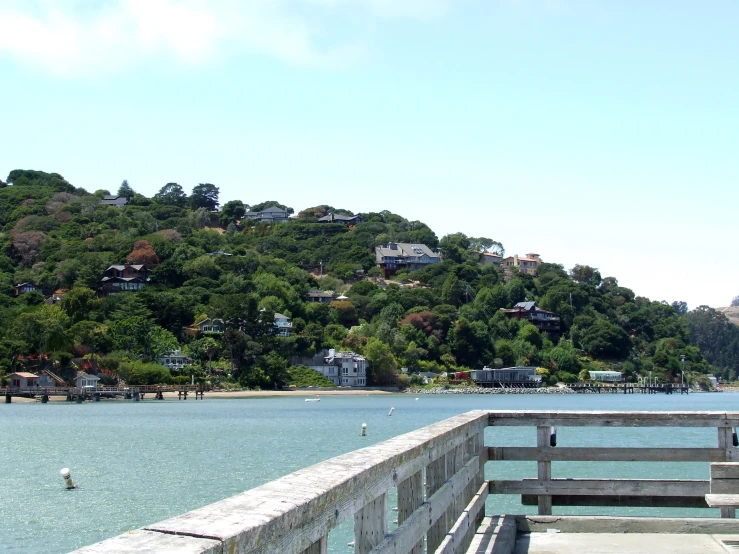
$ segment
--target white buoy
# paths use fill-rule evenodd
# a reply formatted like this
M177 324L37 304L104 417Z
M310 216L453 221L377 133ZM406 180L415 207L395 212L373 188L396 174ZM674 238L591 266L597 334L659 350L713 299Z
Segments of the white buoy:
M66 485L67 490L69 490L77 488L73 483L72 479L71 478L70 470L68 468L64 468L60 470L60 473L64 480Z
M367 425L366 423L362 423L361 429L361 433L360 436L364 436L366 435L366 431Z
M417 397L414 399L417 401L420 399Z
M388 415L388 416L392 416L394 409L394 407L391 407L389 412Z

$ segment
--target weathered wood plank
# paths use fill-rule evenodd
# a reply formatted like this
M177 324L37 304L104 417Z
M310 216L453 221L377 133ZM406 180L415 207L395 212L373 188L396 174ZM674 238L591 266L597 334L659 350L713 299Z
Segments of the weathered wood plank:
M603 427L719 427L723 426L732 427L739 426L739 412L620 412L598 411L489 411L490 426L571 426L580 427L584 426Z
M355 539L354 554L367 554L386 537L388 529L388 494L384 493L374 500L365 505L355 516L355 523L354 527Z
M541 448L535 447L488 447L489 459L497 461L595 461L599 462L612 461L671 462L726 462L739 458L739 450L735 449L728 452L722 448L626 448L620 447L612 448L558 447L554 448L548 447Z
M515 517L515 522L519 533L545 532L549 528L555 528L564 533L663 533L706 534L726 534L735 533L737 526L736 521L716 518L668 518L634 517L590 516L546 516L520 515Z
M406 521L411 515L415 511L422 505L424 500L423 479L423 471L419 471L414 474L399 484L397 488L398 502L398 521L399 525ZM424 543L422 537L421 540L410 550L409 554L423 554Z
M739 492L739 482L734 486L730 479L721 479L718 475L725 475L728 477L733 474L731 464L712 464L711 469L711 482L710 493L716 493L723 494L727 493L731 494ZM733 448L733 441L732 439L733 427L718 427L718 447L724 449L728 452L731 452ZM736 514L736 510L731 507L720 507L720 514L722 518L735 518ZM715 470L716 473L714 477L713 465L717 466Z
M708 480L655 480L641 479L637 480L617 479L556 479L543 483L535 479L525 479L521 481L490 480L490 494L572 495L577 496L601 495L658 496L695 497L710 493Z
M641 496L619 495L576 496L568 495L552 495L552 505L557 506L582 506L635 507L659 507L682 508L707 508L705 495L692 497L680 496ZM538 505L538 495L521 495L521 504L534 506Z
M446 480L447 463L446 460L447 455L443 455L430 463L427 467L426 472L426 496L430 497L438 491L444 484ZM434 517L434 522L429 529L426 538L428 552L435 552L446 533L447 528L445 518L446 506L444 510Z
M305 550L304 550L302 554L327 554L327 542L328 544L327 538L329 537L324 536L309 547Z
M710 473L711 479L739 480L739 463L712 463L710 467ZM735 484L739 490L739 481Z
M708 494L704 496L709 507L719 507L739 508L739 494Z
M550 439L553 429L548 426L539 426L537 429L537 448L542 449L550 445ZM541 484L545 484L551 480L551 461L537 461L538 480ZM551 496L541 494L538 498L538 515L552 515L552 500Z
M328 460L228 499L147 527L151 530L174 534L211 537L223 541L225 550L235 553L257 552L261 554L297 554L312 545L342 521L352 516L367 503L419 470L427 464L483 430L487 423L487 411L473 411L375 445Z
M429 533L433 524L439 520L458 495L476 476L478 467L478 460L474 457L455 475L448 480L434 493L394 531L390 534L370 554L387 554L403 552L408 552L425 534ZM432 550L427 544L428 552L434 552L438 546ZM439 542L446 536L446 528Z
M474 537L467 554L512 554L515 547L517 531L517 524L514 516L506 515L502 516L485 517L480 527Z
M461 552L465 552L471 541L467 541L466 538L469 530L475 531L477 527L477 519L479 514L484 511L485 504L488 494L487 485L483 484L463 511L442 542L434 554L456 554Z
M193 537L167 534L138 529L75 551L82 554L100 554L104 553L133 554L159 554L163 552L175 554L223 554L222 543L219 541Z

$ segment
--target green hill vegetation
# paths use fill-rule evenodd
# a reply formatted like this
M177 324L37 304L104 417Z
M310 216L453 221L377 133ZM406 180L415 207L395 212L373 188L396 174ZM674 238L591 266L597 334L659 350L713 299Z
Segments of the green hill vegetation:
M534 365L548 369L548 381L575 381L587 369L619 369L632 381L649 372L662 381L679 381L682 355L689 374L717 373L725 378L735 378L739 353L717 357L711 337L695 334L702 323L691 324L703 311L688 313L683 303L669 305L640 297L611 277L602 278L596 269L582 265L567 271L559 264L542 264L534 276L516 273L507 281L496 267L480 265L481 249L503 246L490 239L468 237L460 233L438 238L426 224L388 212L363 213L361 224L319 223L318 218L331 212L352 215L349 210L324 205L304 209L287 223L268 225L243 219L244 213L276 206L295 212L276 200L251 206L239 200L219 205L217 186L199 183L188 196L180 185L168 182L152 199L136 193L126 181L114 192L131 198L125 208L100 204L108 190L89 192L73 186L58 174L16 169L0 188L0 374L45 367L64 375L88 366L111 382L121 378L129 383L189 382L191 375L232 385L268 388L307 378L302 370L290 370L290 356L311 356L327 347L361 352L370 361L370 384L387 385L397 382L399 368L440 373L487 366ZM422 243L441 252L444 261L411 273L402 271L387 284L375 266L374 246L388 241ZM500 310L527 299L561 316L563 336L554 342L531 324L506 318ZM151 281L142 289L100 296L97 290L108 266L126 263L147 265ZM180 347L196 364L183 375L157 364L159 356ZM224 320L224 333L195 333L192 326L207 317ZM311 290L335 291L347 297L327 304L310 302L306 294ZM279 337L272 323L275 312L292 318L293 334ZM19 283L32 283L40 292L15 293ZM44 300L58 289L66 289L55 304Z

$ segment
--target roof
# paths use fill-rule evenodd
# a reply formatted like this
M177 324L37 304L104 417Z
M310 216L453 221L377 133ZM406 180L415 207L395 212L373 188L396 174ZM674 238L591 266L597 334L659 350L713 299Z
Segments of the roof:
M26 372L17 372L10 374L20 377L28 379L34 378L38 378L38 375L32 373Z
M319 222L335 222L350 221L358 218L358 215L347 216L342 214L337 214L331 213L318 219Z
M82 379L93 380L100 380L100 378L94 375L89 374L84 372L78 372L76 376L77 379L82 378Z
M274 316L275 319L290 319L289 317L280 313L275 313Z
M424 255L433 258L439 258L439 255L432 252L426 245L418 243L389 243L376 246L376 252L379 256L386 257L416 257Z
M306 294L310 297L318 297L333 298L335 294L334 292L326 291L313 290L309 290Z
M523 302L519 302L513 307L516 308L522 309L527 311L532 309L536 309L536 305L535 301L527 301Z
M35 287L35 285L33 283L29 282L23 282L25 283L20 283L16 285L16 287L20 287L28 285Z
M138 271L141 271L142 269L146 269L146 268L145 264L123 264L119 265L113 265L109 266L106 270L107 271L111 269L115 269L121 271L125 270L126 268L127 267L132 268Z
M497 258L502 259L502 256L498 254L486 252L483 252L482 255L485 256L489 257L493 257Z
M272 206L260 211L249 211L244 215L249 215L272 214L284 214L285 216L289 215L287 211L283 209L276 206Z

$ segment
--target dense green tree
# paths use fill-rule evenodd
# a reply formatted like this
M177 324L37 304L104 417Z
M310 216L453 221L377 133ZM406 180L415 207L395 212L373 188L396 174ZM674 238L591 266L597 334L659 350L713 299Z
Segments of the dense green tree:
M210 211L214 211L218 208L219 202L219 188L212 184L208 183L202 183L193 187L193 188L190 198L191 207L196 210L200 208Z
M154 201L162 205L183 207L187 205L188 201L187 195L179 184L170 182L163 186L153 197Z
M128 181L124 179L121 184L117 192L117 195L122 197L133 198L136 193L129 184Z
M247 208L241 200L232 200L223 205L219 217L221 225L226 226L232 223L236 223L243 218Z

